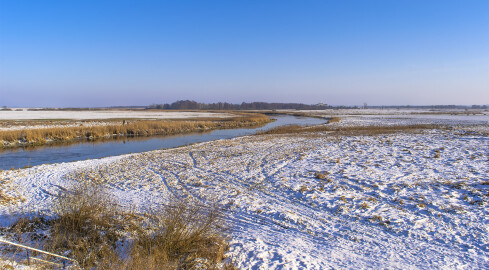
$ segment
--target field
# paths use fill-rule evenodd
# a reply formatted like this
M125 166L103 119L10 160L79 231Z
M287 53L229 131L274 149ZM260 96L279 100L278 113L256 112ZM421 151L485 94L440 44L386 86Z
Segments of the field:
M80 182L97 183L121 208L140 213L148 213L162 205L184 198L207 204L216 204L225 212L225 222L230 228L228 258L238 269L369 269L373 268L408 269L489 269L489 116L486 111L476 115L375 113L363 114L341 111L335 121L321 128L304 129L223 140L164 150L76 162L37 166L32 168L0 172L1 186L0 226L9 227L20 217L41 213L46 217L54 217L53 205L58 197ZM3 238L12 239L12 234L4 233ZM327 115L320 112L313 112L317 115Z
M0 120L45 120L60 119L83 120L114 119L181 119L192 118L229 117L231 114L223 113L201 112L164 111L150 110L69 110L31 110L24 108L10 111L0 110Z
M11 148L73 142L84 140L106 139L131 136L171 135L220 129L260 126L271 121L267 116L255 113L227 112L218 113L206 112L180 112L119 110L83 111L0 111L0 148Z

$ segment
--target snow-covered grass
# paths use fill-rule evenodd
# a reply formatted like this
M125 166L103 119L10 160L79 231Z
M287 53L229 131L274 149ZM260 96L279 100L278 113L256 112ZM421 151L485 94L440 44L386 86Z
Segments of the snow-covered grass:
M333 117L341 120L337 121L328 126L335 127L347 127L370 126L397 126L420 125L442 125L457 129L462 129L468 131L474 131L489 134L489 110L471 112L459 111L455 112L451 111L443 111L431 112L419 110L411 110L405 111L399 110L339 110L337 111L331 110L311 112L307 114L318 116Z
M381 126L394 125L434 124L443 125L460 126L480 125L489 124L489 115L472 115L468 116L454 115L378 115L374 116L356 115L341 115L341 124L337 125L348 126L354 126L377 125Z
M10 111L0 110L0 131L17 130L22 130L36 128L56 128L61 127L65 128L82 126L93 127L111 125L117 120L119 124L124 120L160 120L165 119L169 120L186 119L215 119L232 117L237 115L229 113L197 112L173 111L156 111L134 110L96 110L92 111L84 110L79 111L75 110L47 110L31 111L25 109L14 110Z
M203 143L179 148L69 163L37 166L33 168L0 172L2 198L8 198L0 208L3 227L15 221L16 214L40 212L48 216L53 215L52 206L58 194L62 194L76 181L99 181L121 207L140 212L149 211L177 198L189 197L202 202L216 202L227 211L227 221L232 228L231 248L227 255L233 258L237 267L245 269L271 269L386 268L403 269L418 268L481 269L489 267L489 140L486 135L467 131L462 120L449 119L450 123L460 125L458 129L423 130L416 133L399 133L370 136L331 136L327 133L253 136ZM385 122L374 117L344 119L332 125L350 125L349 120L361 125L362 120L379 124ZM470 129L487 129L487 122L469 123ZM418 124L416 117L409 120L397 119ZM440 124L436 119L428 124Z
M0 259L0 269L8 269L27 270L34 270L37 268L34 266L29 266L25 264L22 264L16 261L12 260L4 259Z
M198 112L170 111L155 111L133 110L102 110L88 111L80 110L82 111L74 110L73 111L67 110L50 110L30 111L25 109L21 111L4 111L0 110L0 120L38 120L61 119L84 120L107 119L176 119L199 118L229 117L233 115L226 113Z
M323 114L332 115L363 115L368 116L383 115L387 116L398 115L407 115L405 116L414 115L461 115L459 116L468 115L489 115L489 109L422 109L416 108L406 109L408 108L398 109L389 108L383 109L374 109L370 108L366 109L362 109L335 109L313 110L305 110L299 111L305 113L309 113L321 115Z

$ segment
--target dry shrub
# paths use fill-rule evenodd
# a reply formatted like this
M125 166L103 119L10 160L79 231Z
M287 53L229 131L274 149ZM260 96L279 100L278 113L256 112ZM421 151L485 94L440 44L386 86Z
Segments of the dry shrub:
M42 216L38 215L33 215L31 216L24 216L19 219L11 226L5 231L7 231L16 235L30 234L29 237L32 240L36 240L36 238L41 238L46 237L41 234L37 234L36 231L48 228L48 226L52 225L52 221Z
M370 216L369 220L374 221L382 222L384 220L382 216L378 215L375 215L371 217Z
M216 205L206 206L190 200L182 200L174 202L153 213L138 214L119 211L103 192L99 185L88 183L76 185L71 191L67 191L55 204L56 218L46 219L40 215L22 219L8 230L15 235L29 238L29 242L38 242L38 247L48 251L75 259L83 269L125 269L130 270L143 269L147 270L160 269L236 269L224 256L228 248L227 230L221 209ZM37 234L39 230L50 233Z
M55 210L57 214L57 218L52 221L51 235L46 246L56 253L64 254L78 261L81 267L86 268L97 266L98 261L117 258L115 251L117 241L120 237L120 232L122 228L122 224L117 214L116 208L107 198L103 193L99 186L89 183L77 185L73 190L60 197L55 206Z
M228 247L225 235L226 228L222 226L223 222L221 212L217 206L213 206L209 207L201 205L193 201L179 201L169 205L159 212L152 215L154 225L150 230L140 231L131 253L132 260L126 263L124 269L198 269L233 268L231 264L222 264L224 258L224 254Z
M341 118L339 117L331 117L330 119L329 117L328 123L337 123L341 121Z
M327 179L328 172L315 172L315 178L325 180L323 179Z
M367 209L371 207L367 204L369 203L363 202L362 203L360 206L361 209Z
M0 189L0 205L7 205L12 203L20 199L8 194L2 189Z

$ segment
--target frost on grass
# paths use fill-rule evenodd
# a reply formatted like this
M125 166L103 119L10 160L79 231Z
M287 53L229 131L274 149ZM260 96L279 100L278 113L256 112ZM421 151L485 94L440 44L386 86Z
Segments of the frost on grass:
M309 136L303 134L285 135L267 135L224 140L173 149L91 161L41 166L23 170L1 172L5 185L14 186L25 199L10 206L10 213L28 205L32 211L50 211L49 197L72 181L92 181L102 184L122 208L130 208L134 211L144 211L167 203L178 198L188 198L202 202L213 202L226 210L228 222L231 226L231 240L229 253L238 268L306 268L310 269L345 268L489 268L489 159L489 141L486 136L455 130L425 130L418 133L331 137L326 134Z

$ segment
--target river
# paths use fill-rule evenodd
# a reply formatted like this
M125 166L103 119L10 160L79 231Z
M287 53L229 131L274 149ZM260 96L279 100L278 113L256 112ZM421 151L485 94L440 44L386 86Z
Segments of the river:
M169 136L135 137L125 137L114 140L96 141L92 142L86 141L64 145L50 145L39 147L32 147L11 149L0 152L0 169L23 168L21 167L32 166L49 163L57 163L100 158L125 154L143 152L160 149L172 148L189 144L209 141L221 139L225 139L254 134L258 132L269 130L280 126L291 125L301 125L308 126L322 124L327 122L327 120L308 117L304 117L284 116L273 116L275 121L258 128L226 129L207 132L184 134Z

